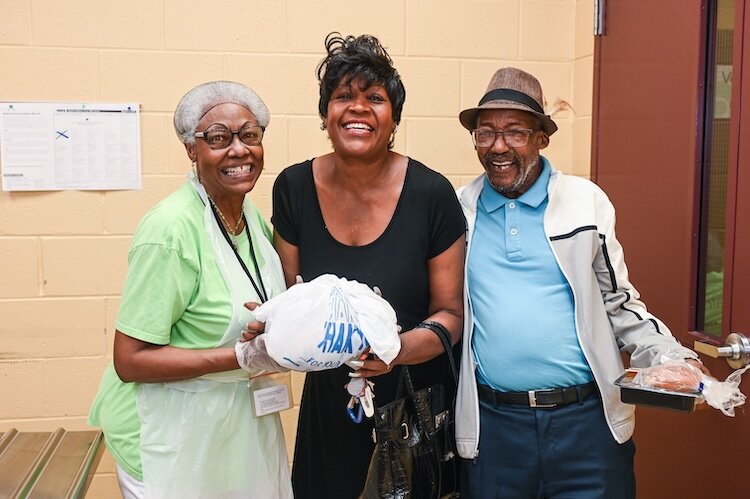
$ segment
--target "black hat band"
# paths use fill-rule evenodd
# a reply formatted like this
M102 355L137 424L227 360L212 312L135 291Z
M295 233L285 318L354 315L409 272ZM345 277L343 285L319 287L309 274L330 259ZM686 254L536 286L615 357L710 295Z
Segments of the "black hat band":
M540 114L545 115L544 111L537 101L527 94L516 90L504 88L495 89L485 94L479 102L478 106L482 106L486 102L494 100L507 100L517 102L527 106Z

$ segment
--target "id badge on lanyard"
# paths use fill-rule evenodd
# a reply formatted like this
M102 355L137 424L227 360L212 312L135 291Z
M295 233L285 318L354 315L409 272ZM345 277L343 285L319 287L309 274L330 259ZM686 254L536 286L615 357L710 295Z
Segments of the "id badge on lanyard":
M292 408L293 404L291 381L291 372L283 373L265 373L255 376L250 379L249 387L253 404L254 413L256 417L260 417Z

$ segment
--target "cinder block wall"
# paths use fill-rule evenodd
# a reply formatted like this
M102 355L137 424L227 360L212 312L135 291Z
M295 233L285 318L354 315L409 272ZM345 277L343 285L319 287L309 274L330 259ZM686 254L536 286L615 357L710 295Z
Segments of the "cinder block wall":
M137 102L142 106L143 190L115 192L0 192L0 431L13 427L23 430L82 429L101 374L111 355L113 326L126 267L126 254L134 229L146 210L182 183L190 164L172 129L170 116L180 96L196 84L213 79L239 80L256 89L273 114L265 140L266 170L251 196L270 218L270 189L274 178L283 167L326 152L331 147L319 128L315 67L322 57L324 36L331 31L375 34L389 50L408 90L395 150L413 156L446 175L457 187L481 172L467 133L457 122L457 112L478 102L493 71L504 65L516 65L539 76L550 104L558 97L568 100L576 111L556 115L560 128L545 153L559 169L582 176L589 176L593 50L593 0L383 0L360 5L337 1L251 0L218 5L195 0L0 0L0 100L37 101ZM90 490L90 497L118 497L113 462L106 454ZM283 414L291 456L297 410ZM295 376L296 400L300 399L302 376Z

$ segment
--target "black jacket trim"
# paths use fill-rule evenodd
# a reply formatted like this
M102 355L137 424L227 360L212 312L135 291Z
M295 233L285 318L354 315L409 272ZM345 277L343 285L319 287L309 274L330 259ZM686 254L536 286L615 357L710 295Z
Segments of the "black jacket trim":
M593 230L597 230L597 226L593 225L586 226L581 226L570 232L565 234L555 236L551 236L550 239L552 241L564 239L572 237L577 234L583 231Z
M611 285L612 285L612 292L614 292L618 289L615 272L610 259L608 252L606 240L604 234L599 234L601 241L601 245L603 254L607 268L609 272Z

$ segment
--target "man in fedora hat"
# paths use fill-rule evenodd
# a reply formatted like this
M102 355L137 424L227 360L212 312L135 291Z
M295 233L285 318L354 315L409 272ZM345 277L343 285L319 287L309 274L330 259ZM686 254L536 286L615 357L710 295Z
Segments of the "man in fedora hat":
M514 67L497 70L478 105L460 112L460 123L469 130L484 174L457 192L468 223L463 351L456 411L456 441L462 464L462 497L554 498L559 497L633 498L635 494L632 435L634 427L634 406L621 403L614 381L624 372L620 352L629 353L631 365L643 367L661 363L663 353L703 368L695 353L680 345L661 321L649 313L629 281L621 247L615 236L615 211L605 193L591 181L557 171L541 153L558 127L545 110L541 85L535 77Z

